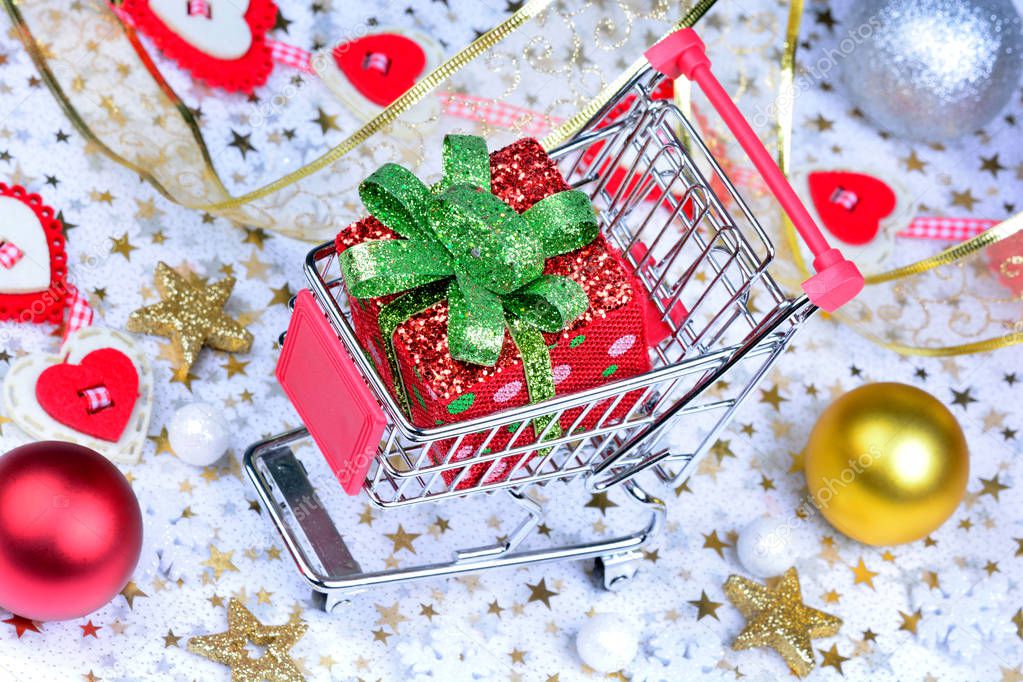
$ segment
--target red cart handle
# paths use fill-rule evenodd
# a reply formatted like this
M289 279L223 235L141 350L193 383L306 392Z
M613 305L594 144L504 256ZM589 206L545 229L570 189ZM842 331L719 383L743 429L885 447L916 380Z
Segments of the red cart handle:
M683 75L696 82L725 122L789 217L814 256L813 266L817 274L803 283L803 288L810 301L826 311L834 311L855 297L864 287L864 279L855 264L845 258L838 249L831 247L807 210L759 138L710 69L710 61L706 54L704 44L693 29L687 28L673 33L649 49L645 54L652 67L669 78L676 79Z

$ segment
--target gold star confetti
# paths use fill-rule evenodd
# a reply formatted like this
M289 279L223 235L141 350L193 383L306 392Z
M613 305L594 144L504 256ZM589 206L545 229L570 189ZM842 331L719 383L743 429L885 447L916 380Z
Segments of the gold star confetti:
M162 299L159 303L136 310L128 317L127 328L131 331L169 337L182 362L176 369L175 376L185 378L203 345L233 353L246 352L251 348L252 336L241 324L226 315L222 309L231 293L235 280L229 276L211 285L192 285L165 263L159 262L156 269L155 282Z
M861 557L858 562L857 566L851 568L854 574L854 584L865 584L872 589L874 589L873 578L879 574L867 568L862 557Z
M135 598L148 598L148 595L140 589L138 587L134 581L130 581L121 591L120 594L124 597L128 604L130 609L133 609Z
M542 578L537 584L527 584L527 586L531 592L528 602L541 601L549 610L551 607L550 602L550 598L559 594L547 588L545 579Z
M393 533L385 533L384 536L391 540L393 544L392 552L396 553L401 549L406 549L413 554L417 554L412 542L421 535L417 533L410 533L406 532L400 523L398 529Z
M236 572L239 570L233 563L234 550L227 552L222 552L212 544L209 546L210 558L201 565L211 568L214 572L215 578L219 580L223 573L229 571Z
M803 603L797 569L789 568L775 588L770 588L738 575L731 575L724 585L725 594L747 620L745 627L731 645L736 650L767 646L776 650L798 676L805 676L813 669L815 662L811 643L813 638L828 637L837 634L842 624L839 618L807 606Z
M232 599L228 606L228 631L221 633L192 637L187 645L191 652L230 667L232 682L299 682L305 679L288 652L307 630L307 624L300 622L277 626L267 626L260 623L237 599ZM264 648L263 654L258 658L252 658L247 648L248 643Z
M712 617L717 620L719 619L715 611L723 604L710 600L705 591L701 591L701 597L697 600L689 600L688 603L698 608L697 621L707 616Z

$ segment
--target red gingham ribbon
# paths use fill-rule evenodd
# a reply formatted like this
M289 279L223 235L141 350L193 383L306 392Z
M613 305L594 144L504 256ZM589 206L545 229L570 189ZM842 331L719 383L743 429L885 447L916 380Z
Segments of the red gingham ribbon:
M906 229L899 232L897 236L904 237L931 239L957 242L967 240L996 225L999 221L989 219L973 218L955 218L934 216L916 217Z
M90 325L93 321L94 313L87 300L75 286L69 284L66 300L70 313L65 327L64 336L65 341L69 335L81 329Z
M557 125L561 123L561 119L549 117L536 111L495 100L458 93L440 93L444 101L442 107L445 114L470 120L479 121L497 127L516 130L523 136L540 137L544 135Z
M212 14L210 6L203 0L188 0L188 14L191 16L201 15L211 19Z
M109 390L103 385L82 390L79 395L87 400L87 412L92 413L97 412L111 405L112 401Z
M271 54L274 61L310 74L316 74L312 64L312 58L310 52L298 47L285 43L267 38L266 43L271 50Z
M13 243L6 241L0 241L0 267L7 269L12 268L24 256L24 252Z

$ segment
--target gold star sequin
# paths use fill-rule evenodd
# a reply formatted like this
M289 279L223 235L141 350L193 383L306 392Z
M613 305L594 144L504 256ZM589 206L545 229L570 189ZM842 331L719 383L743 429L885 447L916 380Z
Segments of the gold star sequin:
M229 571L237 572L239 570L233 563L233 559L234 551L222 552L212 544L209 546L210 558L201 564L210 568L214 571L215 578L219 580L223 573Z
M867 568L862 557L861 557L858 562L857 566L851 568L854 574L854 584L865 584L872 589L874 589L873 578L879 574Z
M549 610L551 607L550 602L550 598L559 594L548 589L545 579L541 579L536 585L526 583L531 592L528 602L541 601Z
M148 595L139 588L134 581L130 581L121 591L120 594L124 597L128 604L130 609L133 609L135 598L148 598Z
M421 535L417 533L408 533L400 523L398 529L393 533L385 533L384 536L391 540L393 544L392 552L395 553L402 549L406 549L413 554L417 554L412 542Z
M159 262L156 269L155 282L162 298L160 302L134 311L128 318L127 327L130 331L153 334L169 337L182 360L174 375L180 378L186 377L203 345L233 353L248 352L252 343L252 335L239 323L225 314L222 309L231 293L235 280L229 276L211 285L191 284L165 263Z
M221 633L192 637L187 645L191 652L230 667L233 682L298 682L305 679L295 662L287 653L305 633L308 625L299 621L280 626L267 626L260 623L237 599L232 599L228 606L228 631ZM246 647L250 643L265 649L260 658L253 658Z
M717 620L719 619L716 613L717 609L723 604L710 600L705 591L701 591L701 597L697 600L689 600L688 603L694 606L698 609L697 620L700 620L706 616L710 616Z
M828 637L837 634L842 624L839 618L803 604L797 569L789 568L775 588L770 588L738 575L730 576L724 586L725 594L747 620L746 626L731 644L734 650L768 646L779 652L796 675L805 676L813 669L815 662L811 643L813 638Z

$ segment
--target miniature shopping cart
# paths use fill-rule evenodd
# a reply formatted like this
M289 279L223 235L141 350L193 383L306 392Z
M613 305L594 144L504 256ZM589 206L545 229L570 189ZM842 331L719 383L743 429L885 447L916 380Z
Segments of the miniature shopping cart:
M334 242L319 245L308 254L304 268L310 287L296 298L291 326L281 342L290 359L277 374L307 426L260 442L246 452L245 468L305 580L333 606L349 594L382 584L565 559L596 559L606 588L617 588L633 574L640 549L663 525L665 505L642 487L636 477L678 484L711 447L732 416L786 347L796 330L819 307L834 309L857 294L863 282L855 266L831 249L763 146L712 74L699 37L688 28L669 37L646 53L652 65L635 76L572 139L550 153L571 186L590 195L604 236L622 253L667 330L651 352L652 370L582 392L561 396L461 422L425 428L412 423L389 392L373 361L361 348L353 330ZM317 491L322 485L338 486L333 477L315 486L295 452L311 440L322 450L356 444L351 493L361 490L377 507L392 508L504 489L527 512L525 520L500 544L454 551L451 560L397 569L363 572ZM689 121L671 101L652 97L661 80L684 75L695 81L722 116L808 244L818 273L804 284L805 296L788 299L767 271L775 252L769 239ZM649 511L649 522L632 534L575 545L522 548L545 512L530 494L532 487L580 478L595 492L618 486ZM496 476L465 476L469 468L497 467L511 455L515 463ZM562 424L561 432L522 435L528 423ZM665 438L669 424L688 439L681 447L677 437ZM459 450L473 442L470 460ZM512 438L493 438L510 430Z

